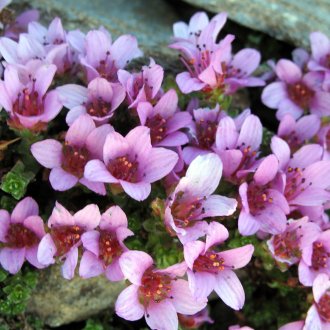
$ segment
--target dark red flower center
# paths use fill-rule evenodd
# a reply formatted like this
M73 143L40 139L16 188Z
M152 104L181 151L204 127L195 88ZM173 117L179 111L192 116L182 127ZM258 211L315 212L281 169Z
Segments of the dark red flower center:
M199 255L199 256L194 262L193 267L193 271L196 272L206 272L216 274L220 271L224 271L224 259L220 257L213 251L208 251L203 255Z
M289 231L291 232L282 233L284 234L275 235L273 241L274 251L275 255L283 259L291 260L292 259L299 259L301 256L301 251L299 247L299 243L300 239L298 236L296 231Z
M11 223L7 232L6 237L7 243L6 241L5 246L12 248L17 248L30 247L36 245L40 240L36 234L31 230L20 223Z
M141 280L141 285L138 292L139 298L140 303L146 307L148 306L151 301L158 303L165 299L170 298L168 295L171 290L171 283L172 279L169 275L162 273L155 272L152 268L148 268L144 273Z
M273 202L273 198L268 194L267 187L263 186L258 186L253 182L249 184L247 194L248 203L251 215L257 215L257 214L265 209L267 205Z
M199 146L200 147L204 149L210 149L214 143L215 141L215 137L218 125L218 122L214 122L202 119L197 122L196 123L196 130L197 138Z
M156 116L147 119L146 126L150 128L150 132L151 142L153 144L157 143L161 141L165 138L166 134L167 127L166 126L166 121L161 115L157 114Z
M328 322L330 322L330 292L325 292L322 296L317 304L316 304L318 312L323 321Z
M79 147L70 145L66 142L63 146L62 151L62 166L64 170L74 175L79 178L83 177L85 165L90 159L89 151L84 147Z
M86 105L87 112L89 115L101 118L109 114L109 112L111 108L111 103L105 101L100 97L98 98L93 98L95 99L89 101Z
M326 55L323 60L323 64L326 68L330 69L330 53Z
M116 68L114 60L111 60L110 55L110 51L107 51L106 54L105 58L102 60L100 60L99 65L96 69L101 77L109 81L112 81L117 80L117 68Z
M79 242L84 231L83 229L76 225L72 225L74 226L63 226L53 227L51 231L51 236L55 244L57 249L57 253L56 254L57 256L61 256L67 253L73 246Z
M123 250L115 234L111 232L103 230L100 231L99 246L99 257L104 263L107 266L111 264L114 258L118 257L122 254Z
M330 253L328 252L327 251L324 246L323 243L319 242L315 242L313 243L312 262L312 268L317 271L323 268L327 268L328 262L329 256L330 258Z
M309 87L302 82L297 82L297 83L289 85L287 87L288 94L291 100L299 106L304 109L308 109L311 100L314 96L314 91L309 88Z
M287 169L286 176L286 183L285 190L284 194L287 200L291 200L292 199L301 192L305 190L306 186L313 184L311 182L307 183L305 178L303 177L303 173L304 169L298 168L294 168L290 167Z
M126 156L117 157L116 159L112 160L108 163L108 169L111 174L116 178L120 180L122 180L130 182L136 182L138 178L137 179L138 171L138 167L139 163L135 160L130 160L130 157L126 155Z
M173 202L171 206L171 212L174 219L175 225L180 228L184 228L191 225L191 221L196 220L199 215L203 212L202 203L201 199L196 198L194 199L184 199L184 192L181 191L176 194Z
M34 85L30 93L28 88L24 88L22 92L18 94L18 98L17 99L13 105L13 113L28 117L32 116L36 116L40 115L44 113L44 104L42 100L39 100L39 96L38 92L34 90Z

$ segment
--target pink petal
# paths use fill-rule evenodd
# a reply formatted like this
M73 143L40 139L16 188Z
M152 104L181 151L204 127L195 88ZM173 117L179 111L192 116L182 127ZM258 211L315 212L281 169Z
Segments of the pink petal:
M320 118L315 115L311 115L305 116L298 120L296 127L296 132L300 139L304 141L304 140L312 138L319 131L320 127Z
M155 329L178 330L178 319L176 311L171 301L167 300L164 300L157 304L155 303L150 303L145 314L146 322L151 329Z
M79 276L83 278L88 278L95 277L101 275L104 271L104 267L102 261L98 259L98 257L92 253L88 251L85 251L82 256L80 263L79 272Z
M296 196L289 201L291 206L292 205L313 206L320 206L330 200L330 192L326 191L323 189L317 187L309 186L305 190L301 192Z
M83 227L86 230L92 230L98 226L100 221L101 215L98 206L95 204L90 204L85 207L81 210L75 213L73 217L76 225Z
M259 118L255 115L251 115L247 117L242 126L237 143L238 146L251 147L252 150L257 150L259 147L261 143L262 139L262 125Z
M10 224L10 216L7 210L0 210L0 241L2 242L6 242L7 240L6 238L8 229Z
M108 280L113 282L122 281L124 278L124 276L121 270L119 262L119 261L118 257L117 259L113 260L111 264L106 268L106 270L105 274Z
M118 206L112 206L103 213L101 219L100 224L100 228L103 230L109 230L117 228L123 226L123 227L127 227L127 223L128 224L126 215L122 209Z
M81 178L79 181L81 184L85 186L89 189L98 194L105 196L106 194L106 189L104 184L99 182L93 182L85 178Z
M123 273L126 278L132 283L136 285L140 285L143 274L153 263L153 259L146 253L141 251L129 251L122 254L119 261L120 266Z
M31 152L32 154L41 165L47 168L52 168L59 167L61 166L62 158L62 144L59 142L55 140L49 139L34 143L31 147Z
M149 157L151 149L152 149L150 135L150 129L146 127L142 126L138 126L131 130L126 136L126 140L129 144L131 149L131 152L134 153L135 152L138 156L138 160L145 160Z
M185 72L178 74L176 77L176 82L178 85L182 93L187 94L188 94L194 91L198 91L202 89L207 85L203 82L196 78L192 78L189 72Z
M16 274L21 268L24 262L25 258L25 252L26 254L25 248L23 248L17 249L5 247L1 249L0 254L0 262L2 267L7 271L12 274Z
M260 223L250 214L242 210L239 216L238 223L238 229L241 235L246 236L252 235L256 233L260 228Z
M45 65L41 65L37 70L34 76L35 80L35 88L37 92L38 90L39 95L42 96L45 94L53 80L55 73L57 69L56 65L52 64L49 64Z
M266 157L265 157L260 164L257 169L253 177L255 182L259 185L265 185L267 184L274 179L278 171L279 166L279 162L276 156L274 155L270 155Z
M291 322L280 327L279 330L303 330L303 329L305 322L303 321L298 321L294 322Z
M191 115L187 112L176 112L174 115L167 120L167 132L168 134L178 130L179 129L186 127L192 123L192 119Z
M231 64L234 67L240 70L240 74L245 75L243 76L248 76L253 73L259 65L261 58L260 54L257 50L248 48L245 48L238 52L234 57Z
M129 196L138 201L142 201L146 199L150 194L151 190L151 184L146 182L141 182L133 183L125 181L120 180L120 183L123 189Z
M330 53L330 44L329 40L326 35L320 32L312 32L310 35L310 39L312 52L313 58L317 61L319 61L324 57Z
M275 205L273 205L268 207L259 215L255 217L260 221L261 229L262 230L268 233L275 234L273 235L278 234L283 232L284 231L286 227L287 221L286 217L282 209Z
M44 122L48 122L52 120L58 115L62 108L62 104L59 99L58 93L54 90L47 93L44 102L44 108L45 108L44 112L40 117L40 121Z
M271 149L277 158L279 163L279 168L283 170L285 169L290 159L291 152L289 146L285 141L280 138L276 136L274 136L271 141Z
M63 191L65 191L71 188L76 185L78 181L77 177L65 171L60 167L56 168L53 168L50 173L49 180L54 190Z
M312 286L314 279L315 281L316 276L315 272L302 260L301 260L298 267L298 275L300 283L301 283L305 286Z
M80 105L72 108L67 114L66 119L66 123L70 126L72 125L74 121L78 119L81 115L87 114L86 107L82 105Z
M235 199L222 196L218 195L212 195L203 200L202 203L202 208L204 208L204 210L198 219L200 218L200 219L208 217L223 216L227 216L232 215L235 211L237 206L237 202Z
M322 157L323 153L323 149L320 145L314 144L309 144L302 147L298 150L298 151L294 153L292 158L289 163L289 167L290 166L294 168L298 167L299 168L306 168L315 163L318 164L318 161L320 161Z
M241 163L243 155L241 151L239 150L233 149L235 150L226 150L218 153L222 161L223 165L223 173L225 177L229 177L230 176L236 171L238 167Z
M98 77L89 82L88 87L88 94L90 99L101 97L104 101L109 102L111 102L113 95L113 91L111 83L107 81L107 80L103 78Z
M140 121L141 125L145 125L148 118L151 117L152 117L153 107L149 102L139 102L138 104L137 111Z
M42 264L38 261L37 255L38 251L38 245L28 248L26 248L26 252L25 255L26 259L30 264L39 269L45 268L46 266Z
M230 117L225 117L220 121L216 134L216 146L217 150L220 150L233 149L236 147L238 136L238 134L234 120Z
M32 231L41 239L45 234L45 226L43 221L41 217L37 216L30 216L24 219L24 226Z
M329 172L330 165L330 161L318 161L307 167L305 171L304 172L304 178L305 176L307 181L308 180L312 182L314 186L326 189L330 187L330 170Z
M205 272L194 272L188 269L187 273L189 285L191 292L196 300L199 301L207 300L207 298L211 293L213 290L215 286L216 281L216 277L215 274L213 274Z
M119 295L115 304L115 311L117 315L129 321L134 321L139 319L143 317L144 313L144 308L140 303L138 299L138 293L139 287L134 285L130 285L130 286L123 290Z
M303 113L303 109L299 107L299 106L289 99L287 98L283 98L280 102L278 106L278 110L276 113L276 118L279 120L281 120L284 116L289 114L290 115L295 119L299 118Z
M61 86L60 86L56 88L60 96L60 99L63 104L66 108L71 109L77 106L79 106L86 102L88 100L87 93L87 89L86 87L74 84L69 84Z
M173 89L171 89L165 93L160 99L155 106L154 109L155 114L158 114L165 118L171 117L175 112L177 108L178 104L178 97L176 91Z
M46 234L42 239L39 244L37 254L37 259L40 264L47 266L51 264L55 263L54 255L55 255L57 250L54 242L50 234Z
M307 330L327 330L327 327L324 327L318 312L317 308L315 304L314 303L310 309L309 309L305 320L305 324L304 329Z
M185 147L182 152L182 156L184 160L185 163L189 165L197 156L201 155L205 155L210 153L212 152L208 150L204 150L196 147L192 147L188 146L189 147Z
M66 255L66 259L61 269L62 275L64 278L69 280L73 278L74 277L75 269L77 265L78 261L78 249L77 247L73 247Z
M224 265L231 268L236 269L241 268L247 265L250 261L252 257L254 251L254 247L251 243L242 247L237 248L217 253L218 256L224 259Z
M318 303L320 299L325 292L330 289L330 285L329 276L326 274L322 273L317 276L313 283L313 292L314 300Z
M11 221L17 223L23 223L26 218L30 216L38 215L39 211L39 209L38 205L34 199L30 197L26 197L17 204L12 213L11 217Z
M51 229L52 226L57 226L57 225L61 226L65 225L70 226L75 225L73 217L69 211L60 204L61 203L56 202L55 206L50 217L48 221L48 225Z
M112 132L107 135L104 145L103 152L103 158L106 164L111 160L129 153L130 147L130 146L127 140L117 132Z
M110 183L116 183L119 181L115 178L114 178L108 170L103 162L99 160L91 160L86 164L85 168L84 175L88 180L97 182Z
M217 222L212 221L209 225L208 228L208 232L206 236L206 240L204 252L205 250L205 252L213 246L220 243L224 242L229 237L229 233L225 226Z
M276 73L279 78L289 84L295 83L301 79L302 75L302 73L299 67L293 62L285 59L280 59L282 60L279 60L276 66Z
M89 231L82 234L81 239L83 245L85 249L93 253L94 255L98 256L99 254L99 240L100 234L98 231L94 230L90 231Z
M183 145L189 142L189 138L188 137L185 133L177 131L178 132L174 132L168 135L162 140L159 142L154 144L154 146L167 147L174 147Z
M214 289L219 296L223 301L226 304L235 310L239 310L243 307L245 299L245 293L240 281L237 276L233 271L225 269L218 274L216 278L216 284Z
M282 82L275 82L266 86L263 91L261 97L263 103L270 108L275 109L277 109L280 103L283 99L287 97L287 93L285 84Z
M192 241L194 242L189 242L185 244L184 245L184 258L186 263L190 269L193 269L193 265L195 261L199 256L205 252L205 243L204 243L200 241Z

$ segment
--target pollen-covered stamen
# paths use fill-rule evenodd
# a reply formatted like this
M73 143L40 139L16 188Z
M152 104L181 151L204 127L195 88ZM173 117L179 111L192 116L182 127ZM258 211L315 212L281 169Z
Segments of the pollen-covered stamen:
M19 223L11 223L8 229L6 236L6 241L5 246L11 248L17 248L30 247L37 244L40 240L34 232L24 226L23 224Z
M102 60L100 60L99 65L96 69L101 77L108 80L109 81L116 80L117 74L117 69L115 66L114 60L112 60L109 58L110 54L110 51L107 51L106 54L105 58Z
M196 122L196 133L199 147L203 148L204 149L210 149L214 143L215 142L215 138L218 125L218 122L216 121L213 122L208 120L200 119L200 120Z
M137 179L138 171L138 166L139 164L137 160L131 160L129 156L125 155L126 156L117 157L116 159L112 160L108 163L108 169L111 174L116 178L120 180L122 180L130 182L136 182L138 178Z
M289 200L293 198L298 194L304 190L307 184L306 181L307 180L303 177L303 173L304 169L298 168L294 168L290 167L287 169L286 176L286 183L284 195Z
M166 126L166 121L161 115L157 114L156 116L147 119L146 126L150 128L150 132L151 142L152 144L157 143L161 141L165 138L166 134L167 127Z
M206 272L216 274L221 271L225 270L224 263L224 259L220 257L213 251L208 251L203 255L199 255L197 259L194 262L193 267L193 271L196 272Z
M148 268L144 273L141 280L141 285L139 288L139 300L142 305L148 307L149 303L152 302L158 303L165 299L170 298L169 294L171 290L171 283L173 279L167 274L157 272L152 269L154 268Z
M100 231L99 246L99 257L104 263L107 266L111 264L114 258L118 257L122 254L123 250L115 234L111 232L103 230Z
M241 144L243 145L236 147L242 151L242 158L239 165L236 170L233 174L234 175L240 170L246 168L248 168L254 161L256 157L257 153L255 150L252 150L251 146L246 146L245 143L243 143Z
M274 251L275 255L283 259L291 260L292 259L299 259L301 256L301 251L299 247L300 237L298 236L296 231L292 231L277 235L274 236L273 241Z
M253 182L249 184L248 189L247 196L249 208L252 215L257 215L258 213L266 208L267 204L273 203L273 199L269 194L267 191L267 187L263 186L258 186Z
M57 226L52 227L51 232L51 236L56 246L57 250L56 254L57 256L61 256L67 253L73 246L79 242L84 231L82 228L76 225L72 225L74 226Z
M200 215L203 211L202 204L202 198L188 199L184 199L184 192L181 191L176 194L173 202L171 206L171 212L174 219L175 225L180 228L185 228L192 224L191 221L196 220Z
M289 85L288 85L287 89L288 93L290 99L299 106L304 109L308 109L311 100L314 96L314 91L312 90L306 85L302 82L297 82L297 83Z
M313 243L312 262L312 268L317 271L328 266L328 260L330 256L330 253L327 252L322 242L315 242Z
M103 100L102 97L99 97L92 100L91 100L86 104L86 108L87 112L89 115L101 118L107 115L108 115L109 112L111 108L111 103Z
M63 146L62 153L62 166L64 170L80 178L83 177L85 165L90 159L89 151L84 147L79 147L70 145L66 142Z
M323 294L318 303L316 303L316 306L319 314L322 320L326 322L330 322L330 292L328 291Z

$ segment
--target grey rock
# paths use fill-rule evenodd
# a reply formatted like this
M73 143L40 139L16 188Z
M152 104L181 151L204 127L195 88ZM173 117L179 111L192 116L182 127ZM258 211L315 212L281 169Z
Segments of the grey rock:
M329 11L330 9L330 0L319 0L315 1L307 0L211 0L183 0L186 2L212 12L216 13L224 11L228 12L229 18L238 23L253 29L262 31L280 40L286 41L298 46L308 47L309 43L309 34L314 31L320 31L329 35L330 19Z
M75 321L83 320L104 310L113 307L118 295L125 286L125 282L120 282L112 283L103 276L87 279L83 279L77 276L71 280L65 280L61 275L61 271L59 266L53 266L44 270L40 271L38 284L32 294L27 307L27 312L37 315L41 319L49 326L55 327Z

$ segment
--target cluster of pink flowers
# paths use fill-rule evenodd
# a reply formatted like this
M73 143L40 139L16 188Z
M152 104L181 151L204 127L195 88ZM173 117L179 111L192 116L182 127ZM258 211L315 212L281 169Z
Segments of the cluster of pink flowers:
M225 217L237 220L238 233L243 236L255 235L268 243L269 252L282 269L298 265L299 280L302 285L313 288L315 302L308 312L306 320L283 326L282 329L330 329L330 227L327 211L330 207L330 169L329 146L330 126L321 120L330 114L330 41L321 33L311 34L312 56L300 49L294 52L295 61L281 60L274 67L278 80L266 86L262 95L264 104L276 109L280 123L277 134L271 138L271 154L262 152L263 130L261 121L247 108L234 118L217 104L210 109L197 100L192 100L184 112L179 106L179 98L175 89L163 90L164 69L153 60L138 72L130 72L124 69L130 61L142 55L135 37L123 34L113 42L110 34L102 27L84 34L80 31L64 31L60 18L55 18L47 28L35 21L32 14L20 24L20 34L13 34L14 27L5 28L5 37L0 37L0 52L4 60L4 74L0 84L0 104L8 114L8 125L17 130L46 131L49 123L66 107L66 122L69 127L63 137L48 138L31 145L31 153L40 165L50 170L49 181L54 190L65 191L80 184L100 195L123 193L137 201L144 201L149 197L155 182L163 186L167 194L159 209L165 230L176 239L184 257L181 262L164 269L158 269L151 256L143 251L128 250L123 241L134 234L128 227L126 213L117 205L112 206L102 214L94 203L73 214L57 202L46 226L38 213L38 204L29 196L18 203L11 215L6 210L0 210L0 264L13 275L20 270L25 259L36 268L44 268L60 260L64 279L72 279L79 262L79 276L88 278L104 274L111 281L127 280L131 283L118 297L115 308L117 315L132 321L145 317L150 329L177 330L178 322L195 327L204 322L212 322L205 310L209 295L214 291L226 305L238 311L244 306L245 292L235 270L246 266L252 258L255 247L251 244L227 250L220 247L229 237L228 229L219 221ZM174 24L174 39L170 46L180 52L180 58L187 70L175 78L182 93L196 92L203 100L235 93L239 88L265 85L265 80L252 76L261 59L260 53L253 49L243 49L233 56L230 48L235 36L229 35L219 42L218 35L228 16L224 12L209 20L204 12L193 15L188 25L182 22ZM134 120L134 127L124 136L115 129L112 120L126 111ZM60 75L79 75L83 85L68 84L47 90ZM221 179L234 187L230 197L220 195Z

